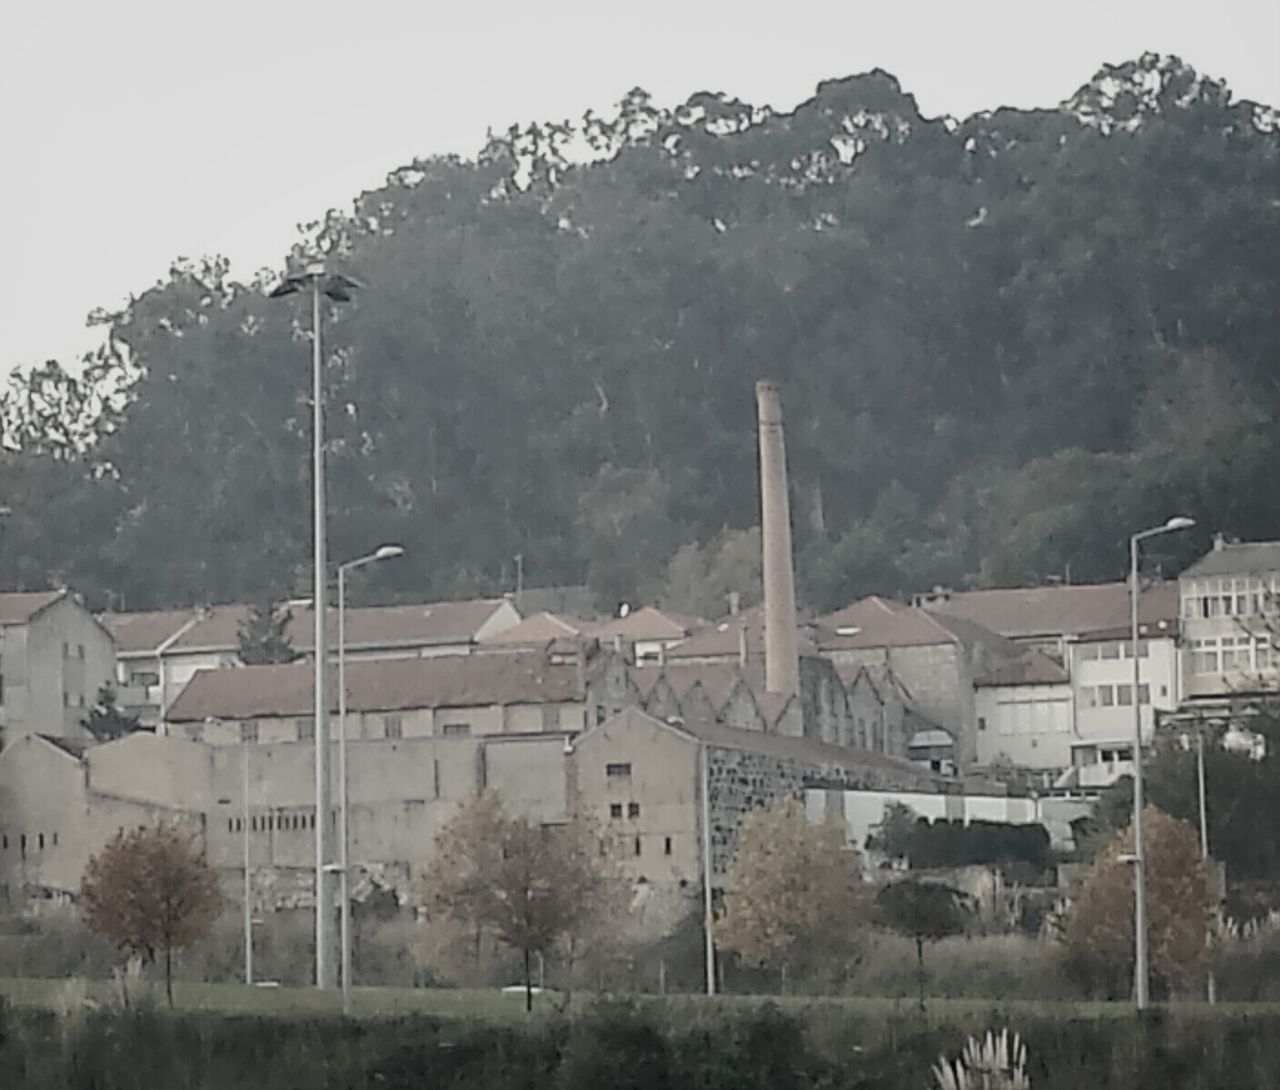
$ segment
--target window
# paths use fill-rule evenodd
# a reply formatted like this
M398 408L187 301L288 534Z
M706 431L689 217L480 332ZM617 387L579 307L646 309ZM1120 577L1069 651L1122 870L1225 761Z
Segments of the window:
M1116 703L1120 706L1132 706L1133 698L1133 690L1131 685L1127 684L1121 684L1116 687Z
M1098 694L1099 706L1104 707L1111 707L1115 705L1115 695L1113 687L1109 685L1098 686Z
M560 726L560 706L551 704L545 704L540 707L541 727L543 731L552 731L557 730Z
M384 737L388 739L400 739L403 735L403 720L401 714L392 714L383 717Z
M256 816L251 818L251 832L259 832L259 820Z
M1221 641L1222 652L1221 657L1221 668L1223 672L1234 670L1241 671L1251 669L1251 650L1252 642L1251 637L1224 637Z
M58 833L54 832L52 835L52 846L56 847L58 844Z
M234 832L234 819L229 818L227 822L228 828L228 833Z
M641 837L637 834L633 840L633 854L638 857L641 855Z
M640 805L636 802L630 802L628 805L628 818L633 819L638 819L640 815Z
M1219 672L1219 656L1218 641L1213 639L1192 640L1192 672L1196 674L1215 674Z
M442 728L442 735L445 737L460 737L470 735L471 728L469 723L445 723Z
M251 720L240 723L240 739L242 743L257 743L259 739L258 725L256 721Z
M664 837L664 855L668 856L672 855L673 849L673 838L669 836Z
M1100 656L1100 646L1094 643L1080 645L1077 653L1080 661L1090 661L1097 660Z
M44 851L45 846L45 835L41 832L38 836L38 850Z
M159 674L154 671L135 671L130 673L129 678L129 685L137 687L151 687L159 684Z
M595 707L595 724L599 725L604 722L606 717L605 713L605 709L603 705L597 704Z
M1264 636L1255 638L1254 650L1255 663L1258 670L1273 670L1280 665L1280 656L1277 652L1277 648L1273 645L1270 637ZM2 686L0 686L0 694L2 694ZM0 702L2 702L2 695L0 695Z
M1104 660L1115 660L1120 658L1120 644L1116 642L1107 642L1100 645L1100 658Z
M987 723L986 718L980 716L977 720L977 729L981 732L987 730Z
M610 819L621 819L623 814L623 808L621 803L610 804Z
M84 660L86 656L85 645L82 643L76 645L76 657L81 660Z
M4 680L3 673L0 673L0 706L2 706L4 702Z
M1143 683L1138 686L1139 704L1142 706L1150 705L1151 701L1150 694L1150 688L1149 684Z
M9 839L7 833L0 838L0 846L3 850L7 851L9 847Z
M630 780L632 772L632 767L630 763L608 763L605 770L607 780Z
M297 740L301 742L314 740L315 734L315 725L314 718L310 717L305 717L295 720L297 736Z

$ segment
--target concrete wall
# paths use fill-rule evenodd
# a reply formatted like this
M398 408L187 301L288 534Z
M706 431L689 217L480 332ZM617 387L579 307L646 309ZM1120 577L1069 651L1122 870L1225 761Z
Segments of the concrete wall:
M1067 683L1051 685L983 686L975 694L977 721L977 757L979 764L988 765L1000 760L1008 761L1020 767L1036 769L1062 769L1070 766L1072 745L1074 740L1072 687Z

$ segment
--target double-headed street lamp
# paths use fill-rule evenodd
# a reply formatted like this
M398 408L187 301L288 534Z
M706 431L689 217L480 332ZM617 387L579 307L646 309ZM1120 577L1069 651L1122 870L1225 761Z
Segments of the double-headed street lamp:
M312 314L313 483L314 651L314 700L316 839L315 895L316 899L315 947L317 988L333 986L332 896L330 859L332 838L330 831L329 734L326 676L327 666L326 627L327 552L325 492L323 356L321 333L321 295L337 303L351 300L351 291L360 285L354 280L340 274L330 274L323 262L310 262L299 272L287 276L268 296L278 298L306 291L310 293Z
M1145 860L1142 829L1142 814L1144 803L1142 758L1142 727L1140 691L1139 624L1139 545L1143 540L1167 533L1188 529L1196 525L1193 519L1179 516L1171 518L1163 525L1134 534L1130 539L1130 593L1133 676L1132 702L1134 717L1133 756L1134 783L1133 808L1134 849L1130 861L1134 864L1135 890L1134 920L1135 928L1135 1000L1138 1011L1147 1009L1149 988L1148 945L1145 892Z
M338 761L339 809L338 860L335 869L339 877L342 1010L344 1014L350 1014L351 964L349 849L347 748L345 671L346 661L345 613L346 609L346 577L348 572L376 562L401 556L405 550L399 545L384 545L372 553L338 565L338 699L339 733Z

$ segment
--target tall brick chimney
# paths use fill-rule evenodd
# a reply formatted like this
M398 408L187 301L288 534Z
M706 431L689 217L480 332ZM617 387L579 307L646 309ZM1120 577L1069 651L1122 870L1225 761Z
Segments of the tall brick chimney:
M792 545L785 449L779 388L774 382L761 381L756 384L759 443L765 632L765 687L768 692L797 695L799 673Z

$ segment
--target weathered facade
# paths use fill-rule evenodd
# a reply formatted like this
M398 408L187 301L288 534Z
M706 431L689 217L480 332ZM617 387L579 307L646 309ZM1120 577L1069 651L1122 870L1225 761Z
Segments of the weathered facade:
M84 739L90 736L81 724L95 703L99 689L115 680L115 649L110 635L72 594L59 591L0 594L0 746L7 745L26 734L41 733L69 739Z

